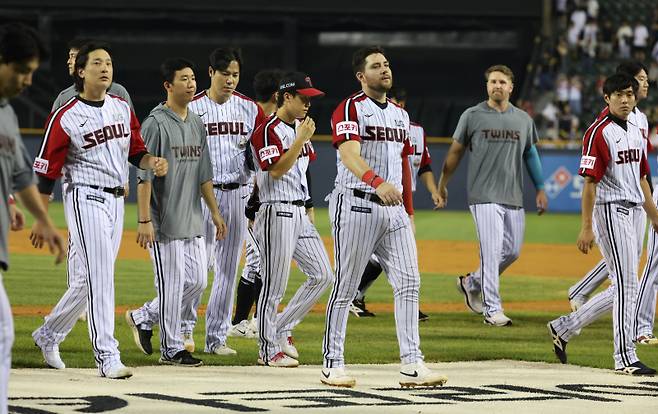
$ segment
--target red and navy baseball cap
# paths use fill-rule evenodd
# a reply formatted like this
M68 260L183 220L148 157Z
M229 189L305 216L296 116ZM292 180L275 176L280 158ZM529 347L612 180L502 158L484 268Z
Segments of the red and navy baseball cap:
M279 92L288 92L295 91L299 94L310 97L320 97L325 95L325 93L313 87L310 77L301 72L291 72L284 75L281 80L279 86Z

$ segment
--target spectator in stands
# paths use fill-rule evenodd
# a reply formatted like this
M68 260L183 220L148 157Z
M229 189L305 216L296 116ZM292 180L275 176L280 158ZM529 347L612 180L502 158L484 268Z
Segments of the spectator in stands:
M606 74L599 74L599 75L595 83L595 89L597 93L597 96L602 97L603 97L603 86L605 82L606 78Z
M579 122L578 117L572 113L571 108L569 104L561 105L561 109L558 118L558 138L565 140L572 140L576 138L577 134L576 135Z
M568 70L569 53L569 49L567 41L565 37L561 36L558 41L556 48L556 52L558 61L558 71L563 73Z
M656 42L653 47L651 52L651 56L653 60L653 61L658 62L658 40L656 40Z
M557 127L558 123L558 118L560 111L554 103L549 101L548 103L541 112L541 116L539 124L540 134L541 137L546 137L550 139L557 139L559 135Z
M599 36L599 49L598 56L603 59L609 59L612 54L614 41L615 33L611 20L606 18L600 25Z
M579 117L582 113L582 84L581 79L577 76L573 76L569 82L568 103L569 108L570 108L569 112Z
M568 104L569 98L569 88L570 90L569 80L565 74L562 73L558 75L556 83L556 100L560 105Z
M649 32L646 26L643 22L638 20L635 25L633 32L633 58L639 61L644 61L646 57L646 51L648 44L649 36Z
M618 53L618 57L622 59L629 59L631 54L631 40L633 37L633 30L629 24L628 20L624 20L621 26L618 28L616 36L617 37Z
M650 85L658 82L658 62L654 61L652 61L649 67L649 71L648 76L650 83Z
M572 25L576 28L579 36L582 31L586 23L587 17L587 13L583 7L577 6L574 10L571 15L571 21Z
M598 18L599 10L599 4L597 0L588 0L587 5L587 15L591 18L596 19Z
M555 0L555 8L557 19L557 28L558 32L562 32L566 29L567 25L566 21L567 19L567 6L568 0Z

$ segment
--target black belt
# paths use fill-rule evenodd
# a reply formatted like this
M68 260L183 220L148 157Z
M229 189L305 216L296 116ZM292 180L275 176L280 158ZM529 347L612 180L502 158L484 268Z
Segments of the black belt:
M287 204L291 204L295 206L304 206L305 204L304 200L294 200L292 201L275 201L278 203Z
M92 185L88 185L88 187L108 193L113 194L116 198L125 196L125 189L123 186L113 187L103 187Z
M219 189L223 191L234 190L244 185L245 184L233 183L222 183L220 184L213 184L213 187Z
M618 200L620 201L616 201L609 203L612 204L616 204L626 208L633 208L639 206L640 206L640 204L624 200Z
M385 204L377 194L365 192L361 190L355 189L353 189L353 195L356 197L369 201L373 202L382 206L385 206Z

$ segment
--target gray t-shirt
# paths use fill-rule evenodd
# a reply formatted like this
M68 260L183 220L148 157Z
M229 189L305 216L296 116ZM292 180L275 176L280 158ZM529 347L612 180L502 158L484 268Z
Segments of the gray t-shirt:
M31 159L24 145L19 132L18 120L13 109L6 99L0 99L0 226L0 267L5 271L8 267L8 233L10 226L8 203L9 195L13 193L24 189L35 182Z
M152 110L142 124L141 133L149 153L167 159L169 164L167 176L155 178L151 170L138 170L138 179L152 182L151 217L158 241L169 239L186 239L204 235L200 187L202 183L212 180L213 175L204 125L200 117L190 110L184 122L176 113L161 103Z
M470 154L467 177L468 204L495 203L523 207L523 154L537 142L538 136L534 122L526 112L510 104L507 110L501 113L489 106L486 101L466 110L461 116L453 136L456 141L468 148Z
M63 105L73 97L78 95L80 93L75 89L75 85L71 85L71 86L61 91L55 100L52 107L51 112L55 111L57 109ZM134 108L129 94L127 90L119 83L113 82L107 92L114 95L118 96L126 100L129 104L134 113Z

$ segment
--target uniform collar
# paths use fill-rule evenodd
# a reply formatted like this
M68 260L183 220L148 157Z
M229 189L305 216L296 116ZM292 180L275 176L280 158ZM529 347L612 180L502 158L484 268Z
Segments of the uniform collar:
M626 131L627 129L627 120L624 120L616 116L611 113L610 112L608 116L611 121L615 123L621 127Z

